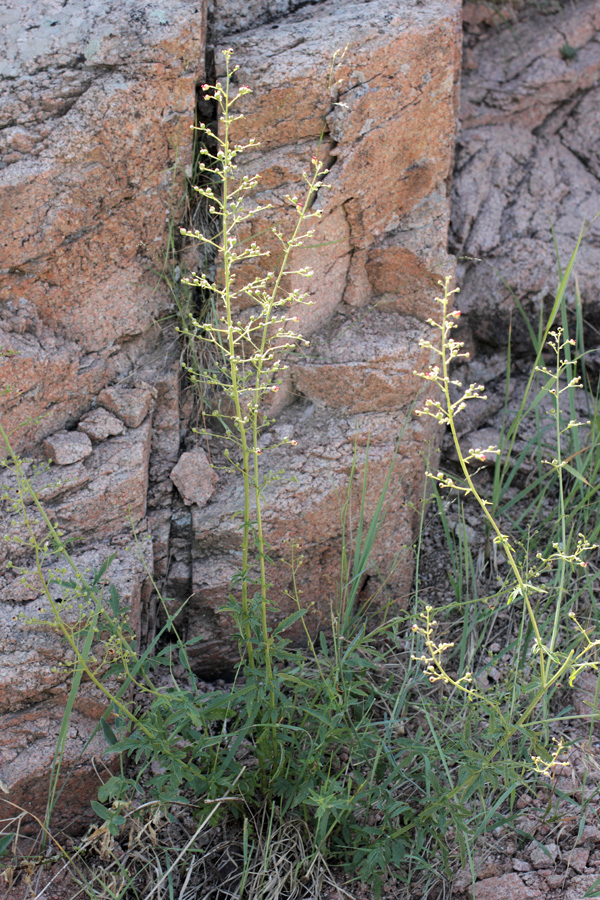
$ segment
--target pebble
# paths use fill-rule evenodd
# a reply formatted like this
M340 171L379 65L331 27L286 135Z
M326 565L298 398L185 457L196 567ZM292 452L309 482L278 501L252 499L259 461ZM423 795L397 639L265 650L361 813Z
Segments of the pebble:
M529 857L531 861L536 869L546 869L555 862L558 856L558 847L553 843L548 844L529 844Z
M546 869L555 862L559 854L558 846L554 843L550 843L543 845L532 843L529 848L529 856L533 865L537 869Z
M531 864L525 860L519 859L513 859L512 864L513 870L519 872L528 872L532 870Z
M577 873L582 874L585 870L589 859L590 851L585 848L581 847L575 849L570 852L567 858L567 865L575 870Z
M207 503L213 493L217 478L206 454L200 447L196 449L184 452L171 472L170 477L182 497L184 504L189 505L196 504L201 507Z

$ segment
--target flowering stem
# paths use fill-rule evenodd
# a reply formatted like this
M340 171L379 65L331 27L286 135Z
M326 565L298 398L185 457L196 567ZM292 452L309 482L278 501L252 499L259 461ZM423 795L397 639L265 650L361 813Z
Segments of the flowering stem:
M304 176L308 190L303 203L295 197L286 198L297 212L297 221L290 237L286 238L275 225L270 230L281 245L282 252L275 271L264 274L259 269L242 285L237 284L237 263L268 256L254 242L244 243L239 235L239 227L270 207L253 203L251 210L243 204L245 196L257 188L259 176L237 175L235 158L245 149L257 146L253 139L244 146L235 143L232 125L241 116L233 113L233 106L251 90L243 85L233 94L232 77L238 68L231 65L232 50L224 50L225 76L223 84L204 85L205 97L216 101L220 116L220 133L215 135L204 125L197 126L218 146L215 153L206 145L199 152L211 161L198 167L209 178L195 189L210 202L209 212L220 219L220 239L213 239L200 233L182 230L183 234L198 240L221 258L221 274L214 285L204 273L186 280L212 294L221 313L218 321L192 322L193 328L187 335L193 340L205 340L217 351L220 359L212 371L192 371L193 379L226 394L233 407L231 425L225 437L236 446L239 454L236 460L225 454L232 468L242 476L244 497L242 533L241 600L233 599L229 609L238 621L242 651L251 672L261 668L261 684L265 685L269 701L269 726L266 733L275 741L277 695L273 665L273 638L268 623L269 595L267 544L262 504L265 484L260 465L260 432L270 423L265 414L264 399L267 393L278 389L277 373L283 368L281 357L304 339L292 330L285 309L308 301L299 290L286 291L283 287L285 276L310 275L307 270L290 271L291 254L312 232L303 227L305 220L321 214L311 211L312 203L326 173L315 156L312 161L312 173ZM245 308L243 316L237 310L241 297ZM220 182L218 195L212 186Z
M229 232L235 226L230 224L229 176L233 173L233 160L231 154L229 135L231 120L231 100L229 95L230 73L230 55L226 55L226 90L222 96L221 106L223 113L224 135L221 141L223 158L222 169L222 194L220 208L221 212L222 234L224 293L224 303L227 326L228 354L231 382L231 394L235 407L236 423L241 445L244 497L242 552L241 604L246 648L249 665L253 668L255 663L248 595L248 579L249 563L251 499L250 480L247 476L250 456L247 438L244 413L242 409L232 312L231 292L232 278L232 239Z
M451 321L448 309L451 297L456 292L449 289L450 280L448 277L443 284L445 297L439 299L442 305L442 320L439 325L430 319L430 323L441 330L441 347L437 349L427 341L421 344L434 350L441 359L441 373L437 367L425 377L437 384L443 395L443 403L436 402L428 404L423 412L447 424L450 430L460 467L467 486L463 489L466 494L471 493L480 507L495 536L495 541L502 547L517 584L519 593L522 597L534 632L540 660L541 683L544 688L548 687L545 649L530 596L529 587L522 575L507 537L502 532L496 520L488 508L488 504L480 495L474 483L468 467L468 460L474 457L470 454L466 459L461 447L455 421L455 414L463 408L463 402L477 396L475 385L465 392L463 400L453 403L450 394L450 363L459 356L459 349L463 346L450 337L452 330L456 327L456 323ZM445 482L449 486L456 486L451 482Z

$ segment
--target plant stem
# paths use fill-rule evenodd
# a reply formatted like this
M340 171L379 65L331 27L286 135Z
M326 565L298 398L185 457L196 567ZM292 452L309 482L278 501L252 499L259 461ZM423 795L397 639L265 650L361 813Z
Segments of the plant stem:
M450 395L450 380L449 363L452 358L452 348L447 344L451 326L448 321L448 294L445 295L443 308L441 360L442 364L442 389L446 406L448 422L462 472L470 491L482 510L484 515L496 536L497 541L503 549L520 591L527 609L534 632L539 653L540 663L540 670L542 685L546 686L546 673L545 650L534 610L530 600L528 587L523 577L507 539L500 529L495 518L488 509L488 504L480 495L473 481L463 454L455 424L452 401Z
M229 223L229 177L233 170L229 138L231 116L229 91L230 77L230 59L226 55L226 77L227 89L224 99L224 121L225 131L223 139L223 169L221 211L222 219L225 315L227 323L228 349L231 383L231 393L234 401L237 426L241 444L244 497L242 552L242 577L241 582L243 627L249 666L254 669L255 662L249 606L248 591L248 582L250 539L251 491L249 471L249 451L245 423L246 419L241 406L241 398L232 314L231 290L232 280L232 259L231 252L235 239L229 235L233 227Z

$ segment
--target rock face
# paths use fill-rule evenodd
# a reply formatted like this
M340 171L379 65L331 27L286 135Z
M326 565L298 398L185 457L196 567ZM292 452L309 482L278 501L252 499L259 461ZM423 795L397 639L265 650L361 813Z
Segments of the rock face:
M184 167L191 162L190 124L193 120L195 81L201 75L204 56L204 14L199 0L174 0L166 11L151 2L89 0L64 6L52 0L36 3L9 0L0 29L3 50L0 71L1 138L0 215L4 225L0 242L2 326L0 346L16 356L2 359L0 382L15 389L2 403L3 416L10 427L31 416L44 416L37 426L22 432L21 444L28 447L91 407L101 388L128 375L134 360L148 352L157 316L169 306L164 290L157 290L155 271L164 255L171 191L181 191Z
M107 579L114 584L142 641L154 624L148 570L164 588L170 610L186 600L188 635L205 637L195 648L197 670L214 675L236 660L228 622L219 612L240 562L240 479L208 464L221 461L219 443L199 445L193 403L180 390L180 352L174 327L157 321L172 310L172 296L156 275L169 244L170 215L191 171L196 83L204 81L204 58L222 60L220 49L230 45L251 89L235 138L259 137L262 149L243 164L263 174L257 200L273 204L256 230L291 221L284 196L299 192L317 145L330 171L316 201L323 213L313 244L298 252L293 263L314 268L309 305L298 308L299 330L313 341L307 352L291 354L289 373L271 409L276 421L262 437L266 470L286 472L265 493L265 524L272 557L284 561L269 571L280 618L290 610L290 546L304 557L296 576L301 604L313 604L311 627L328 626L331 603L340 592L341 512L354 462L358 478L350 489L355 523L368 456L367 520L373 515L391 470L386 513L370 568L360 576L365 599L384 581L391 600L404 601L413 575L410 547L428 454L435 456L439 435L430 423L410 417L421 382L413 373L431 364L418 339L429 336L438 280L455 269L446 251L460 53L460 0L353 0L220 2L209 7L209 45L204 0L178 0L162 5L150 0L83 0L77 5L12 1L1 28L0 97L2 101L0 341L1 419L18 451L33 459L25 467L51 519L68 535L73 561L83 570L95 570L112 553ZM15 476L9 467L4 473L3 531L17 540L2 548L0 676L0 778L9 788L8 800L43 813L48 772L70 684L64 646L49 625L49 604L32 569L25 529L13 506ZM88 683L82 687L69 728L63 771L72 776L56 811L55 826L67 824L74 805L84 805L98 787L92 759L106 750L98 734L91 738L106 702ZM346 51L329 84L333 50ZM34 513L31 528L43 540L44 526ZM197 251L187 247L181 264ZM5 565L12 557L20 574Z
M156 273L166 249L172 196L181 194L192 157L190 126L194 117L196 80L204 75L205 15L202 0L176 0L163 7L147 0L84 0L76 4L7 0L0 25L0 210L3 226L0 241L0 381L0 415L15 447L41 462L48 456L54 463L49 470L28 464L27 469L50 517L68 534L72 558L83 572L96 569L114 553L108 575L140 636L146 627L150 608L148 570L166 553L165 514L168 523L171 488L168 475L179 453L178 383L172 369L178 354L171 336L156 327L157 317L171 306L170 294L157 283ZM28 572L32 563L25 544L1 545L0 630L0 778L9 790L7 799L44 816L49 771L70 682L63 642L49 626L48 602L37 579L6 567L9 560ZM84 683L70 723L61 775L70 777L56 809L53 826L81 827L104 765L105 742L95 731L106 704L101 695ZM11 490L0 510L2 535L28 537L13 508L15 474L5 469L0 479ZM42 523L34 515L34 532L44 538ZM14 809L0 803L0 815L9 817ZM129 522L137 528L136 546Z
M246 99L233 137L238 143L258 134L261 150L242 162L244 174L261 169L260 189L253 199L272 208L254 222L247 238L261 241L275 223L286 230L294 220L284 196L302 194L302 176L318 146L330 172L316 202L323 215L309 246L297 252L292 268L309 265L315 273L308 286L310 304L294 308L300 334L314 337L309 351L291 355L289 376L276 397L277 424L263 436L265 469L286 474L267 488L264 499L265 528L271 555L286 562L270 568L273 593L281 618L294 609L290 545L303 560L295 576L300 604L310 604L313 628L329 622L331 605L340 593L341 514L355 453L358 477L353 488L353 518L358 514L361 483L369 443L367 519L372 516L390 467L394 468L387 512L369 570L361 574L367 597L385 580L389 598L406 600L412 577L411 547L417 498L430 451L435 453L435 428L411 418L410 407L422 385L412 372L429 367L430 357L418 348L419 339L431 333L425 319L437 312L434 300L438 279L454 270L446 251L448 212L447 187L453 161L460 13L457 3L366 2L362 0L333 0L301 9L282 20L223 37L220 45L233 47L240 80L254 91ZM192 598L187 606L191 631L206 636L197 651L197 665L208 672L234 658L238 649L230 641L231 625L218 611L230 592L231 579L241 563L239 521L231 517L241 504L239 479L224 475L209 505L192 507ZM334 49L347 50L328 87ZM297 443L279 448L282 435ZM217 67L223 62L217 47Z
M492 347L506 346L511 319L513 347L524 350L530 343L525 326L514 301L521 303L536 328L541 308L549 313L558 281L558 269L553 246L552 227L564 270L585 222L592 223L600 208L600 166L597 137L600 124L600 42L600 5L594 0L546 17L532 8L522 21L501 29L474 24L466 30L468 70L464 72L461 99L462 132L459 138L453 200L452 243L458 257L478 257L482 262L459 262L458 282L463 286L457 303L466 314L476 341ZM591 346L597 344L597 330L600 323L598 245L599 225L597 220L583 239L576 266L585 322L590 326ZM569 302L575 304L573 285Z

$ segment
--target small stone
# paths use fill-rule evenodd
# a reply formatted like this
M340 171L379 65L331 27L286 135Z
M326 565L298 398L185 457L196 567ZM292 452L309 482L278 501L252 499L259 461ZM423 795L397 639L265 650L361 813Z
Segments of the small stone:
M581 837L583 841L590 840L596 843L600 843L600 827L597 825L589 824L584 827Z
M452 524L452 530L459 538L473 545L477 540L477 532L470 526L462 521L460 521Z
M171 479L180 493L185 505L197 504L199 506L205 506L212 494L217 480L217 476L210 464L206 454L200 447L190 451L184 452L170 474Z
M546 869L555 862L558 856L559 852L558 846L554 843L549 843L545 845L533 844L529 846L529 855L533 866L537 869Z
M81 461L89 456L93 452L92 444L89 437L85 434L74 431L72 432L58 432L45 440L43 443L43 449L48 459L59 465L69 465Z
M152 408L154 399L152 390L148 388L128 388L113 386L102 390L98 396L98 402L110 412L117 416L130 428L137 428L144 420Z
M123 422L114 415L103 408L97 408L84 415L78 425L78 431L84 432L92 441L103 441L113 436L123 434L125 429Z
M565 875L548 870L543 870L543 874L546 882L549 888L553 890L561 887L565 879Z
M478 873L480 879L488 878L503 875L503 868L497 860L487 860L482 866Z
M530 863L525 860L519 859L512 859L512 866L514 871L523 872L527 872L531 871L532 867Z
M466 48L464 53L463 66L466 71L475 71L478 69L479 65L478 61L472 49Z
M585 871L588 861L590 853L588 849L580 847L575 849L570 852L567 858L567 865L581 875Z
M508 873L499 877L489 878L479 882L475 886L475 900L511 900L538 900L539 894L525 885L519 876L515 873Z
M600 900L600 888L598 884L598 873L587 873L582 875L575 875L569 880L567 889L563 895L561 895L561 900L584 900L585 897L589 900Z

